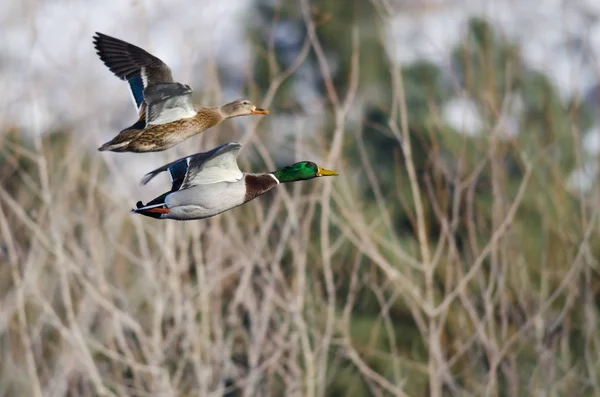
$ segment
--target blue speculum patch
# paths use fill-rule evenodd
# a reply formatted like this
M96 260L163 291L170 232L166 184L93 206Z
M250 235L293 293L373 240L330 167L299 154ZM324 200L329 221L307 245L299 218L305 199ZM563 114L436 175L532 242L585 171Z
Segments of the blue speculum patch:
M143 82L140 73L136 73L136 74L131 76L128 80L135 102L138 108L140 107L144 99L143 93L144 89Z

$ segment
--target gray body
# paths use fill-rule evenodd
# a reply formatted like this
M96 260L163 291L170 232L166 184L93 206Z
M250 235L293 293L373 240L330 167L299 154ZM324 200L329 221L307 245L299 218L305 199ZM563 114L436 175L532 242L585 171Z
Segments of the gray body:
M165 197L165 205L170 209L169 213L161 215L161 219L191 220L208 218L238 206L244 203L246 192L245 179L234 182L221 182L208 185L199 185L183 190L171 193Z

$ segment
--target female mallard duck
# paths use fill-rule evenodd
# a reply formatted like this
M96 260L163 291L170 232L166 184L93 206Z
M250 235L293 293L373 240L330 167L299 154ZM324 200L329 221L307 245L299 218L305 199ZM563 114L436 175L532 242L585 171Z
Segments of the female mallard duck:
M317 177L338 175L336 172L324 169L309 161L299 162L273 172L257 174L242 173L237 165L236 158L241 147L240 143L230 142L204 153L200 153L182 158L146 174L142 182L144 185L161 172L168 171L172 184L172 189L144 205L140 200L132 212L159 219L190 220L208 218L241 205L263 194L277 185L283 183L312 179Z
M139 118L137 122L119 133L115 138L101 146L98 150L103 151L108 150L118 152L149 152L166 150L226 119L238 116L268 114L268 110L258 108L247 100L238 100L219 107L203 107L192 103L191 99L192 89L188 86L174 81L169 67L158 58L138 47L118 39L97 32L94 38L94 45L101 60L119 78L128 81Z

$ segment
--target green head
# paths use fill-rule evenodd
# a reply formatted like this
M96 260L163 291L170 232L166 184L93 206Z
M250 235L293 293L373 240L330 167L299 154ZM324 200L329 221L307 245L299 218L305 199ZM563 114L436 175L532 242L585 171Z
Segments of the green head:
M272 173L281 183L298 181L303 180L309 180L317 177L326 176L333 176L338 175L338 173L330 170L324 169L312 162L308 161L303 161L283 168Z

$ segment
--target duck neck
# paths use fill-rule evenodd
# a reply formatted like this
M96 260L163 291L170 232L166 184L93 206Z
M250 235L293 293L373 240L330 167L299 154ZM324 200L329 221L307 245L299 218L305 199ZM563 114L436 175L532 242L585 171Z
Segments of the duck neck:
M225 119L223 115L218 107L212 108L196 107L197 114L195 116L199 124L201 124L201 128L206 129L211 127L219 123Z
M242 115L237 112L236 113L236 109L233 103L228 103L217 108L217 112L221 115L222 119L226 119L236 117Z
M246 174L245 176L246 194L245 192L244 202L249 201L265 193L274 187L279 184L279 181L273 174L267 173L263 174Z

